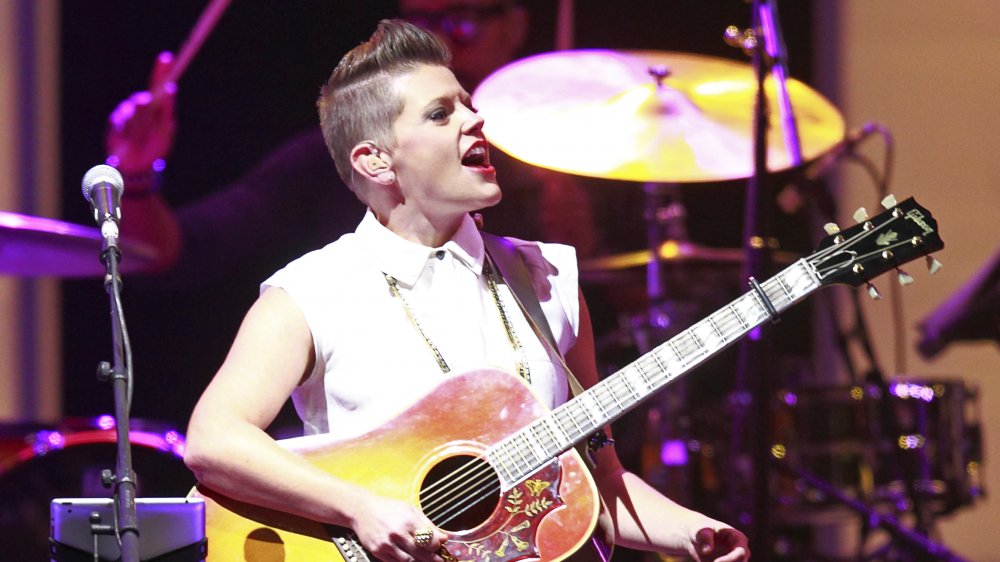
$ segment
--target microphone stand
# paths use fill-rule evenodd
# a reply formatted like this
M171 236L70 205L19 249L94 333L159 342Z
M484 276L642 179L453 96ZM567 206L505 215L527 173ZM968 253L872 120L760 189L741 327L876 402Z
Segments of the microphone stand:
M98 367L98 379L104 382L110 380L113 386L117 442L117 460L114 474L109 470L102 471L102 479L105 486L113 486L115 518L113 532L118 538L122 562L139 562L139 531L136 507L136 485L132 462L129 434L129 414L131 403L132 360L127 328L123 317L120 293L121 281L118 272L118 263L121 255L117 245L118 227L114 221L108 219L101 226L104 241L100 256L106 267L104 286L110 298L112 326L113 366L106 362L101 362ZM92 520L92 534L111 534L106 526Z
M794 116L787 92L784 43L778 23L776 0L754 0L752 22L756 42L753 46L753 66L757 83L757 92L754 115L754 171L747 184L743 238L746 259L744 272L752 287L756 286L755 279L769 273L772 263L770 240L770 218L773 205L772 188L768 180L767 150L768 112L765 83L769 68L774 80L786 143L794 167L802 162L801 149ZM762 338L759 327L751 331L748 338L743 339L740 345L736 384L737 392L737 417L739 421L734 432L734 451L749 452L753 488L752 503L749 512L742 510L750 519L750 542L754 551L770 553L772 495L769 468L771 464L771 407L772 383L768 361L774 344L768 339ZM749 413L743 405L747 403L749 397Z

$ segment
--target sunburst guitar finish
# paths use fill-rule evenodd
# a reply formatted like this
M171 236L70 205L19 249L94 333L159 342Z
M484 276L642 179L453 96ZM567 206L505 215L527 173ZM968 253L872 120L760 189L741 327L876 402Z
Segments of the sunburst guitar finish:
M587 542L595 528L600 505L597 490L588 469L575 450L566 451L507 488L502 481L525 466L500 467L489 464L489 449L549 412L519 378L498 370L480 370L451 377L405 412L374 431L352 439L337 441L319 435L280 442L332 476L359 485L374 493L413 504L449 535L442 553L448 561L508 562L521 559L555 561L567 558ZM351 558L365 556L347 530L237 501L199 484L191 495L205 499L209 562L238 561L355 562ZM515 465L528 462L515 451L504 458Z

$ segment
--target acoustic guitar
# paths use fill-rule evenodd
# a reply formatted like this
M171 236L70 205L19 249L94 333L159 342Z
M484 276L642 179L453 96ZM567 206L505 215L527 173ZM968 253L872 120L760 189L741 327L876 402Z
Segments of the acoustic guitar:
M888 210L853 227L826 236L815 251L762 284L751 279L750 291L552 411L541 405L521 378L496 370L480 370L450 377L410 408L378 429L353 439L333 440L323 434L287 440L280 443L330 474L381 495L411 503L448 535L441 554L450 562L508 562L522 559L555 562L577 555L607 556L595 534L601 500L587 466L573 447L740 338L756 326L776 316L822 286L837 283L858 286L884 272L926 254L932 273L939 266L928 253L944 248L934 218L911 198L897 205L887 199ZM370 558L349 530L233 500L200 484L191 494L206 500L208 561L364 562Z

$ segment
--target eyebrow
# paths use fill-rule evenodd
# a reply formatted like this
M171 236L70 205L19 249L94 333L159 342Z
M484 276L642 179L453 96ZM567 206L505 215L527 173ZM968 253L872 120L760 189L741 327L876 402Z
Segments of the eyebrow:
M422 111L425 112L433 107L437 105L446 105L452 103L456 96L448 95L441 95L430 100L423 106ZM463 89L458 93L457 97L458 101L464 105L471 106L472 96Z

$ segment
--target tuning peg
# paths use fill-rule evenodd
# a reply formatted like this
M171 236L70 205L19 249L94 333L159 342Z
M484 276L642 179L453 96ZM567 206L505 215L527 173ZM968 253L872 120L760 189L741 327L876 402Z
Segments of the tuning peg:
M824 224L823 228L827 234L832 235L838 234L841 229L836 223L830 222L825 224Z
M934 274L941 269L942 265L941 262L936 259L932 255L928 254L925 258L927 268L930 274Z
M879 300L882 298L880 293L875 286L875 285L868 281L867 288L869 297L873 300Z
M854 220L859 223L866 221L868 218L868 213L864 207L859 207L853 215Z
M885 209L891 209L897 205L896 197L892 194L890 194L882 199L881 204Z
M906 286L912 284L914 281L913 277L900 268L897 268L897 279L901 286Z

